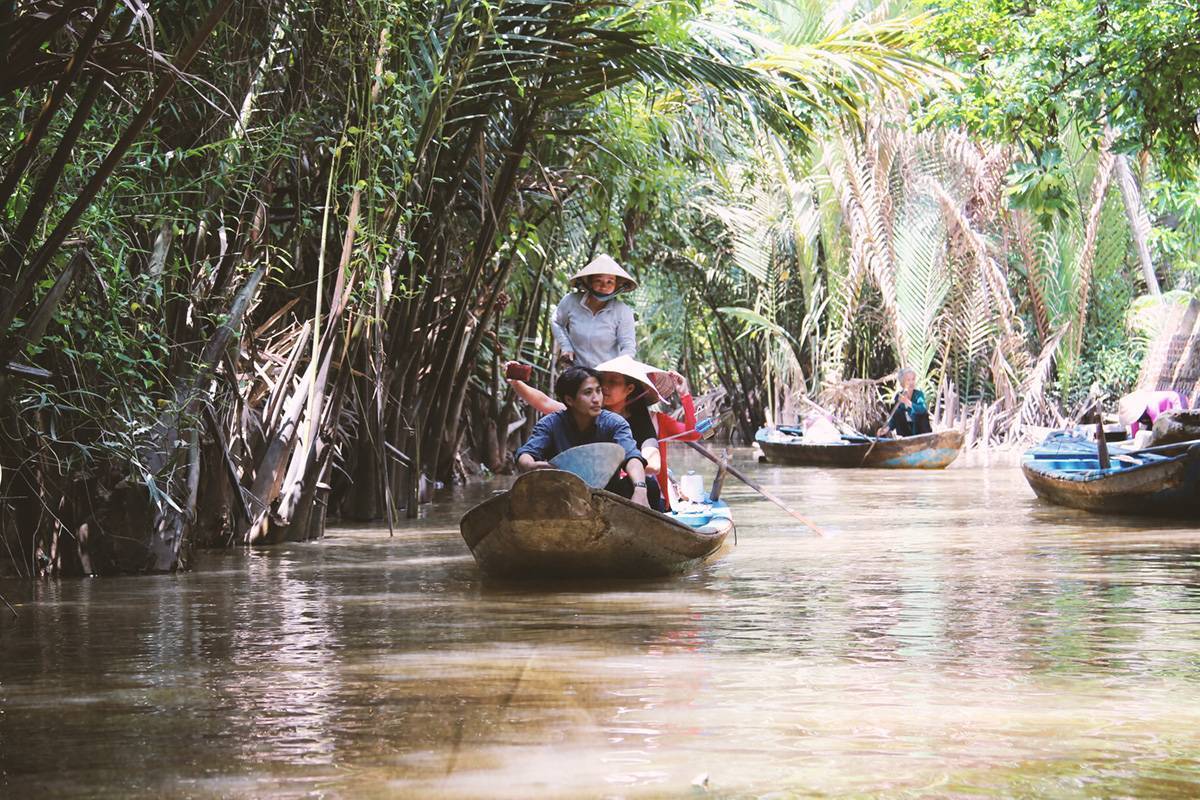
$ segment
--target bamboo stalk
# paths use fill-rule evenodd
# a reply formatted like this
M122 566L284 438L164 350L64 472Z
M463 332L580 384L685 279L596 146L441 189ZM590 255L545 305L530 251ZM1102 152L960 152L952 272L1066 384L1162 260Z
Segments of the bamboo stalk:
M189 66L214 28L232 5L233 0L217 0L216 4L205 18L174 64L161 79L108 154L79 193L74 201L28 264L16 291L0 311L0 359L6 356L11 339L6 335L18 311L26 302L54 256L112 173L138 138L153 114Z
M38 144L45 135L53 118L59 109L69 90L78 78L103 28L116 5L116 0L104 0L75 49L62 76L45 102L41 111L26 135L19 148L12 158L0 184L0 198L9 198L16 187L18 181L28 168Z

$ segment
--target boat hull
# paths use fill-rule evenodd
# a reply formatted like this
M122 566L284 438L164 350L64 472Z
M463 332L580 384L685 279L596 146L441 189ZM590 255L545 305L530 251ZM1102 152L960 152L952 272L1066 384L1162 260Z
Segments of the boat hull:
M688 573L721 550L734 525L727 513L696 529L602 489L591 489L574 474L555 470L537 470L518 477L511 489L474 507L461 519L460 530L482 572L488 575L517 578L602 577L652 577Z
M1127 464L1117 460L1109 470L1101 470L1097 459L1076 453L1058 454L1031 449L1022 460L1022 470L1026 480L1039 498L1055 504L1097 513L1114 513L1200 519L1200 447L1195 447L1177 456L1149 460L1139 459L1137 464Z
M944 469L956 458L962 447L963 437L962 432L952 430L895 439L880 439L861 442L849 442L818 444L809 444L801 442L770 442L760 437L757 441L768 461L787 465L851 468L914 469Z

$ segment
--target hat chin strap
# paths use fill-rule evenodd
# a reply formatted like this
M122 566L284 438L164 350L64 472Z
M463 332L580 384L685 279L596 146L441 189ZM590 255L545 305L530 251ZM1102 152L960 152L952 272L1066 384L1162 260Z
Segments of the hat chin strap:
M606 302L616 297L620 290L615 290L612 292L604 294L588 289L589 293L593 298L602 302Z
M645 398L649 401L648 406L658 402L658 400L651 397L651 390L641 385L639 380L639 384L641 391L625 400L627 406L640 399Z

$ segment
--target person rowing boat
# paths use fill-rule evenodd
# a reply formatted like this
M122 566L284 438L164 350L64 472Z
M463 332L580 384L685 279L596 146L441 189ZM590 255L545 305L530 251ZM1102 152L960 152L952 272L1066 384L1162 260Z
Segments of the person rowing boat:
M611 257L601 254L570 278L570 283L577 291L569 292L559 303L551 320L551 329L560 354L560 363L595 368L601 363L622 355L634 357L636 353L635 320L632 309L616 297L619 293L636 290L637 282Z
M922 391L916 388L916 374L913 369L905 367L900 369L897 374L898 389L894 397L894 402L888 421L876 432L879 437L894 435L908 437L932 432L926 400Z

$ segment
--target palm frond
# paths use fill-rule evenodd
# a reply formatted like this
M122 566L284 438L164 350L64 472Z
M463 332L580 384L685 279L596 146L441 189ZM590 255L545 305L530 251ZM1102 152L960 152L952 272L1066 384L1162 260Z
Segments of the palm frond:
M938 349L935 324L947 297L950 284L944 268L944 230L936 205L914 199L901 210L895 231L894 244L895 261L894 266L897 312L898 353L903 364L916 370L919 382L924 382L931 368Z

